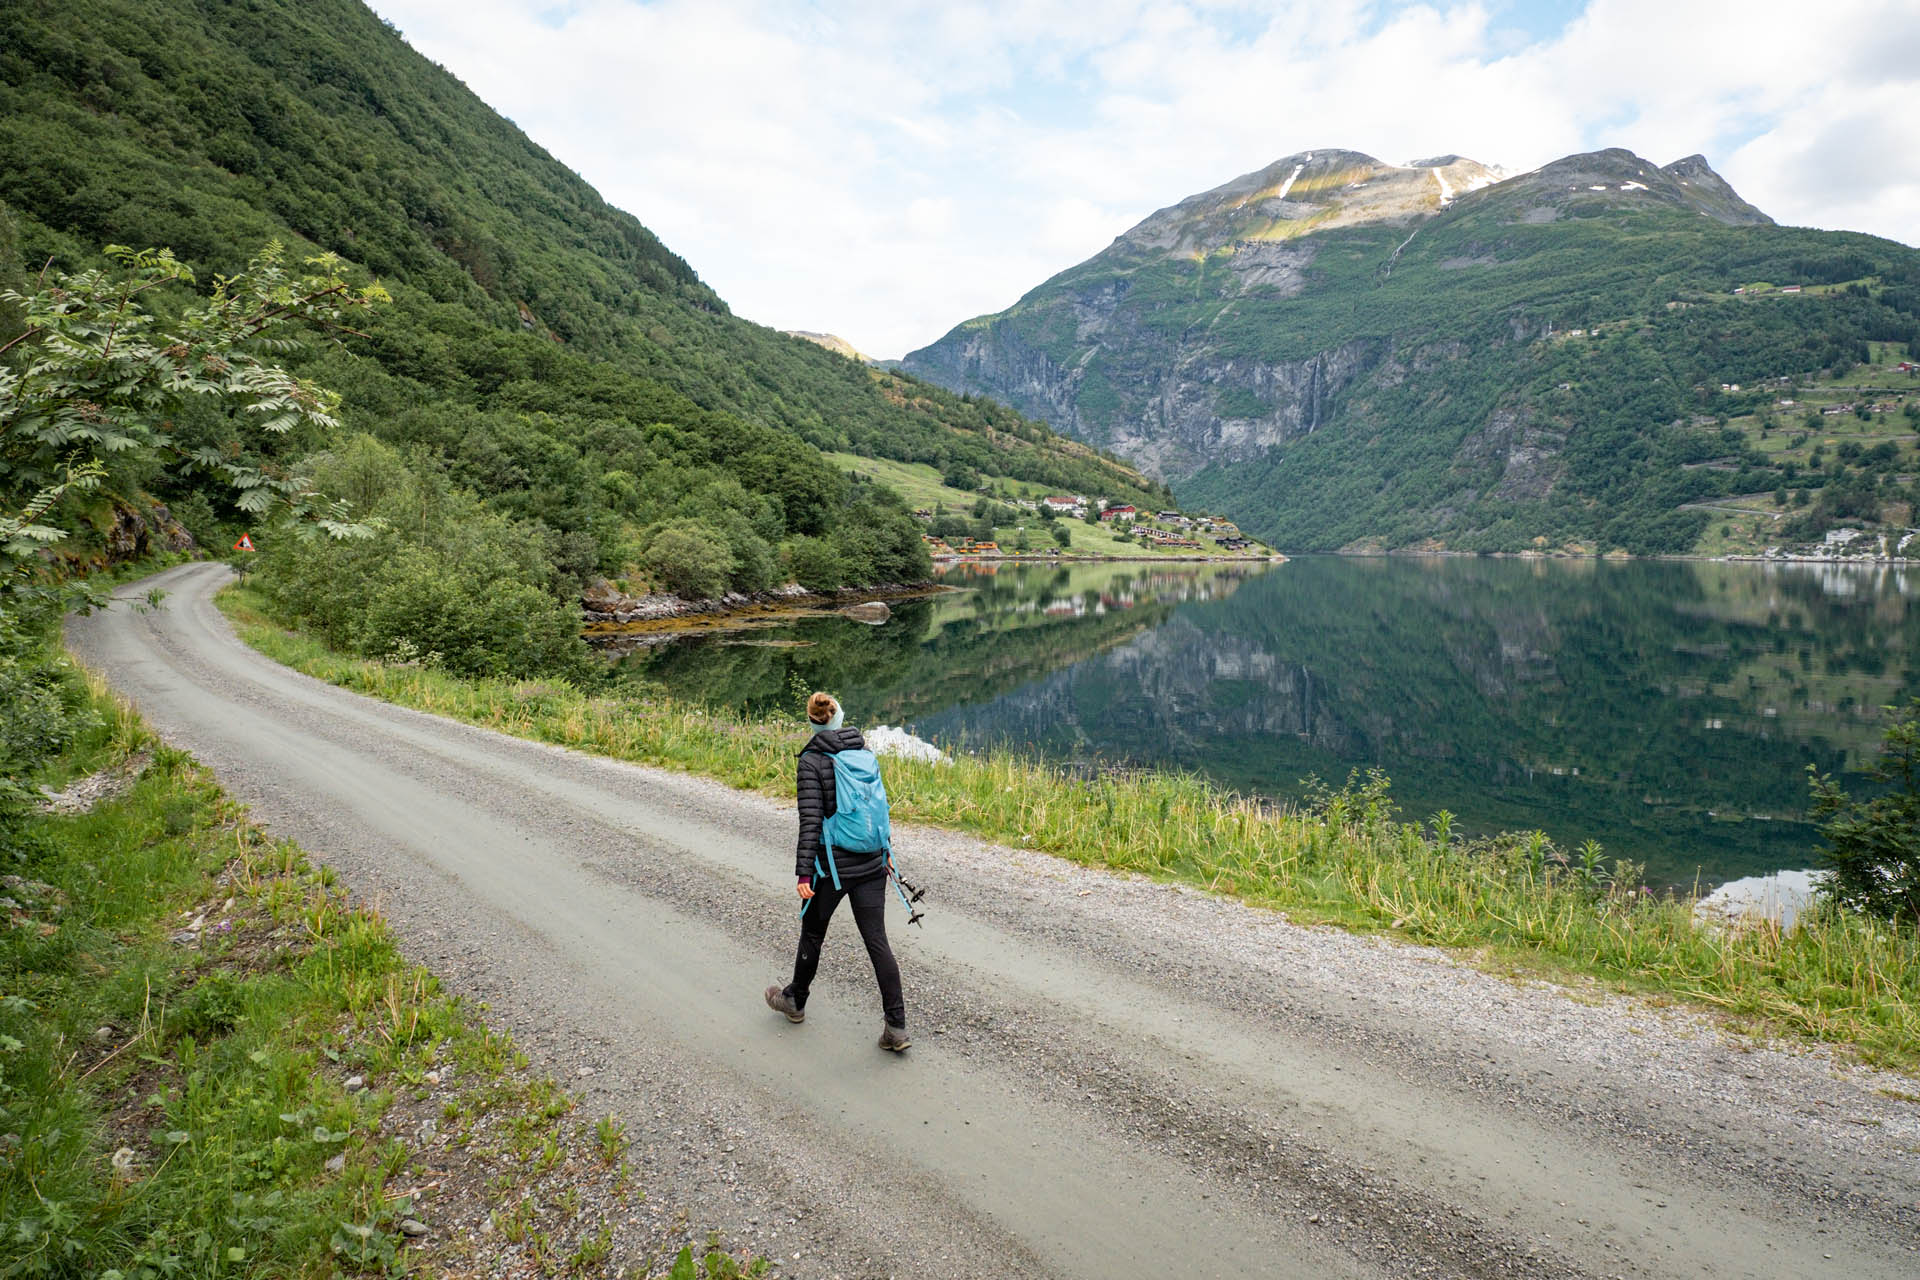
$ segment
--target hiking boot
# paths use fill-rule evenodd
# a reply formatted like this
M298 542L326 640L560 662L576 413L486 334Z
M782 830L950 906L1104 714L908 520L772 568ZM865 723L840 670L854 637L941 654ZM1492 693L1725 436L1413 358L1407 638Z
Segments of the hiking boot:
M805 1013L781 987L771 986L765 990L765 999L768 1006L777 1012L784 1014L790 1022L797 1024L804 1021Z
M885 1024L878 1042L878 1047L896 1053L903 1051L910 1046L911 1041L904 1027L896 1027L890 1024Z

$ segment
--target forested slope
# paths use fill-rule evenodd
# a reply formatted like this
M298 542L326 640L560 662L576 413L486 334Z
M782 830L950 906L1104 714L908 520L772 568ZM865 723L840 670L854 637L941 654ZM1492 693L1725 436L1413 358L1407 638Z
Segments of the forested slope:
M387 285L393 299L356 334L293 354L294 368L345 395L340 440L295 433L280 444L286 467L308 462L402 532L411 526L442 572L490 570L538 582L558 601L589 574L645 574L668 527L719 549L692 566L687 582L755 590L797 570L819 585L918 578L926 569L916 524L887 494L848 481L818 451L845 450L1087 491L1145 495L1138 474L1003 408L857 363L733 316L691 267L353 0L23 0L0 8L0 278L17 285L38 273L99 265L104 244L169 246L208 282L279 238L297 254L332 250ZM227 536L237 516L163 468L145 480L203 534ZM473 559L450 528L470 524L497 553ZM175 425L184 447L195 435L191 412ZM0 342L18 330L0 313Z

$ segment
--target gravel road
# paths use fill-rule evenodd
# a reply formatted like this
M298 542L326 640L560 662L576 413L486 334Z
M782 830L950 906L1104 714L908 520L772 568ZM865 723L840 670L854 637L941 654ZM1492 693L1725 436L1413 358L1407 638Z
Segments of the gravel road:
M71 649L133 701L165 739L194 753L277 834L295 839L388 913L411 956L475 999L596 1110L628 1115L650 1194L778 1257L783 1274L820 1277L1519 1276L1909 1277L1920 1275L1920 1082L1732 1037L1695 1013L1486 975L1430 950L1291 925L1274 914L933 829L899 829L900 861L932 890L923 931L892 917L916 1044L899 1058L877 1051L878 999L851 920L836 920L805 1025L792 1027L761 1004L760 989L785 976L795 936L791 806L680 775L578 755L374 702L292 673L241 645L210 601L226 568L192 564L120 590L127 601L158 585L171 593L157 612L116 607L69 623Z

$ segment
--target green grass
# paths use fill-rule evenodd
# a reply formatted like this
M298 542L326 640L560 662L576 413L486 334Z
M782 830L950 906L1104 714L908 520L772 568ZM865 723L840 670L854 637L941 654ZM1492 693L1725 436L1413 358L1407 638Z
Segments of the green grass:
M36 780L54 786L137 756L151 761L130 789L81 815L0 818L9 917L0 947L0 1275L146 1280L158 1277L267 1277L481 1271L486 1241L441 1233L415 1243L399 1227L410 1214L433 1220L442 1191L415 1192L464 1175L484 1207L524 1203L533 1230L580 1275L611 1247L618 1220L565 1215L554 1207L583 1174L625 1153L624 1130L579 1122L572 1099L425 971L406 962L380 913L350 901L329 872L255 827L188 756L158 745L126 706L89 681L90 729ZM437 1116L454 1144L428 1153L380 1122L397 1105L418 1101L437 1072L454 1079Z
M858 474L890 487L914 508L930 508L943 503L948 509L969 510L981 495L946 486L937 470L929 464L902 462L847 453L825 453L826 460L840 470ZM1038 483L990 477L996 489L1003 488L1017 497L1032 498L1052 492Z
M949 766L890 759L889 789L898 818L961 830L1080 862L1196 885L1284 911L1293 919L1382 932L1470 952L1491 966L1559 977L1599 979L1613 988L1677 999L1730 1014L1736 1027L1850 1045L1867 1060L1908 1070L1920 1065L1920 938L1855 918L1821 914L1792 932L1761 928L1728 935L1696 927L1686 901L1660 900L1614 880L1592 857L1567 859L1538 835L1468 843L1450 837L1445 814L1427 826L1396 821L1381 787L1350 788L1316 809L1275 808L1190 776L1159 773L1086 782L1045 763L1008 754L957 757ZM383 699L513 734L613 757L715 777L737 787L783 798L791 792L792 725L647 698L594 694L553 682L459 680L436 671L346 658L271 622L253 593L231 588L220 599L245 640L265 654L313 676Z
M1905 358L1905 344L1869 342L1873 361L1829 374L1799 376L1784 386L1772 383L1745 388L1748 395L1761 394L1761 407L1729 417L1725 425L1741 435L1741 445L1759 452L1770 465L1796 464L1800 472L1791 483L1781 477L1780 488L1817 490L1828 478L1824 470L1843 447L1863 452L1888 443L1896 449L1896 459L1884 469L1895 476L1920 472L1920 417L1908 417L1907 407L1920 404L1920 377L1898 372L1896 363ZM1784 527L1805 509L1776 502L1771 492L1707 500L1714 507L1691 552L1697 556L1752 555L1784 542ZM1864 404L1893 404L1891 411L1872 413L1864 419L1851 412L1825 414L1824 408ZM1705 422L1691 429L1716 437L1722 429L1718 422ZM1896 508L1891 527L1903 528ZM1746 515L1718 508L1747 508ZM1792 400L1790 407L1777 404L1780 399Z
M79 817L32 817L19 834L16 867L30 883L28 920L0 941L6 996L0 1007L4 1125L19 1141L0 1171L0 1235L11 1258L6 1274L287 1276L327 1265L346 1227L354 1253L393 1257L407 1201L388 1197L373 1128L389 1096L380 1090L349 1094L340 1083L350 1069L376 1079L434 1059L435 1045L458 1035L462 1054L482 1044L427 978L411 976L378 915L349 907L329 876L308 867L297 849L253 829L186 755L151 744L135 717L95 688L92 701L101 726L50 773L71 776L145 748L153 763L128 793ZM205 918L195 948L168 940L192 916Z
M947 486L933 466L922 463L905 463L844 453L830 453L824 456L835 466L889 486L917 510L939 507L961 514L969 512L981 495ZM1202 550L1149 548L1119 537L1111 524L1090 525L1080 520L1064 520L1072 535L1072 546L1064 555L1149 559L1172 559L1202 555L1247 558L1247 554L1226 552L1213 545L1211 538L1202 537ZM1037 484L994 478L993 483L1020 498L1031 500L1062 491ZM1026 525L1032 549L1041 554L1054 545L1049 526L1036 515ZM995 539L1003 550L1011 551L1020 532L1017 524L997 527Z

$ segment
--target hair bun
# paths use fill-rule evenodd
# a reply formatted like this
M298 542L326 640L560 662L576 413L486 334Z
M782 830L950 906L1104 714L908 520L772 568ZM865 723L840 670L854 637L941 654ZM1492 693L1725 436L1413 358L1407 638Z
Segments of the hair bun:
M812 723L823 725L830 721L838 709L838 704L832 696L824 692L814 692L810 697L807 704L807 716Z

